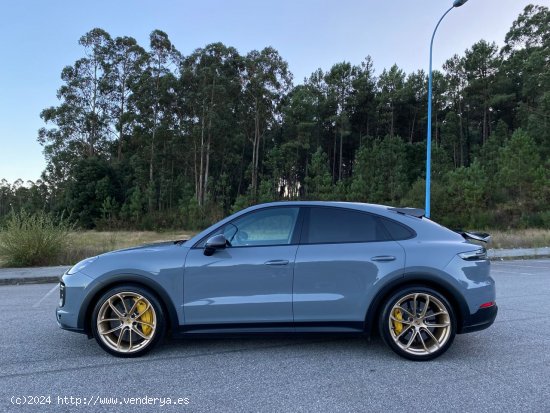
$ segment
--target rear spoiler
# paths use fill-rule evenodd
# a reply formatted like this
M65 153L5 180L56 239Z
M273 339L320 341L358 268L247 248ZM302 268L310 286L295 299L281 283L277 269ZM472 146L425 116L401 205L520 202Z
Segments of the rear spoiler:
M404 215L415 216L413 217L421 218L425 216L425 210L423 209L405 207L407 208L396 208L390 207L392 208L388 208L388 210Z
M473 240L480 241L485 243L489 243L492 239L492 238L489 234L480 232L468 232L461 230L456 230L453 232L456 232L463 236L465 239L469 240Z

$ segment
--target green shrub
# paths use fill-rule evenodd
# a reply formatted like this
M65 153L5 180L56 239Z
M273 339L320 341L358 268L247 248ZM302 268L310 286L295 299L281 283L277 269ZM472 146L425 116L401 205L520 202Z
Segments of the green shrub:
M0 255L3 259L4 265L17 267L59 264L60 255L66 248L68 244L68 235L72 227L67 220L62 217L57 219L44 212L39 212L32 214L24 210L11 213L0 233Z

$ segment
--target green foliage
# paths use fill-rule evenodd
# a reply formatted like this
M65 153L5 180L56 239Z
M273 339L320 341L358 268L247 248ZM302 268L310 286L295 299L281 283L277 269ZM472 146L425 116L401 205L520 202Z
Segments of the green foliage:
M108 215L111 221L118 210L118 204L116 200L120 195L115 172L107 162L100 158L92 157L83 159L78 162L73 175L73 179L69 182L65 193L66 199L66 208L71 211L78 220L81 226L85 228L93 228L98 218L104 218ZM108 200L108 204L104 203Z
M332 183L328 165L329 165L328 156L323 152L322 148L319 147L313 155L308 166L308 172L304 181L305 187L305 198L312 200L330 200L333 196Z
M396 204L403 196L407 188L406 159L406 145L400 137L387 136L383 139L374 141L371 146L364 146L358 150L351 187L350 198L356 201L363 201L373 203L381 203Z
M5 265L17 267L59 264L58 260L68 243L68 234L73 227L68 220L61 217L57 219L42 211L32 213L22 210L10 214L5 225L0 232L0 255L4 261Z
M514 200L514 202L522 204L529 201L540 164L540 158L534 140L526 133L519 128L506 143L499 153L497 178L502 199Z
M436 192L435 198L441 212L439 212L443 222L447 225L457 228L465 227L478 228L484 227L487 223L480 221L487 209L487 187L488 177L479 162L475 161L469 168L462 167L452 171L445 175L443 188Z

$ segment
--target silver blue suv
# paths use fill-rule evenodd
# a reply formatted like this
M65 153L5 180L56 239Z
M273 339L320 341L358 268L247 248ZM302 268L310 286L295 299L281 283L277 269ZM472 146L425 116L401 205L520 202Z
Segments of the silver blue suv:
M64 274L60 286L60 302L55 314L60 327L94 337L102 348L115 356L130 357L143 355L159 343L167 332L174 336L194 336L204 334L307 332L371 333L378 331L385 343L398 354L411 360L430 360L448 350L456 334L489 328L496 316L495 287L485 249L470 240L488 241L488 234L456 233L422 216L423 210L357 203L321 202L282 202L253 206L226 218L187 241L175 241L110 252L81 261Z

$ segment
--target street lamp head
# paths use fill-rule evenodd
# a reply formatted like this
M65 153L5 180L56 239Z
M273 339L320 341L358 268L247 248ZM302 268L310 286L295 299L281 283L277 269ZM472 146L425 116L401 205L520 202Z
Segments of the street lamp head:
M465 4L468 0L454 0L453 5L455 7L459 7Z

